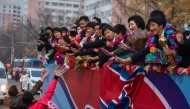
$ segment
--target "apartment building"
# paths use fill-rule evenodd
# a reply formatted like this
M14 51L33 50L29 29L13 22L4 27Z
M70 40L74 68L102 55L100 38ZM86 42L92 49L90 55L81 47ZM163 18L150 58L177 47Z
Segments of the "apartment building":
M15 0L3 0L2 2L1 0L0 9L0 30L5 30L8 26L9 25L14 26L14 27L21 22L22 22L21 8L20 4L19 6Z
M91 19L96 16L97 17L101 18L102 20L102 22L111 22L112 12L112 0L86 0L85 3L85 15L89 16L90 20Z

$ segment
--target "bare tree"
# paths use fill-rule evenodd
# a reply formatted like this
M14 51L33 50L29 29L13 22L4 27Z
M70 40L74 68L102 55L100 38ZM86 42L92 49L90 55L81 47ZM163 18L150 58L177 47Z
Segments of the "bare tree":
M141 15L144 19L146 22L149 18L149 15L151 11L155 10L155 9L163 11L166 16L167 19L169 23L171 23L177 28L183 28L185 24L190 25L189 19L190 19L189 15L190 13L190 6L189 8L190 1L188 0L152 0L130 0L127 4L125 1L127 0L112 0L115 1L116 4L117 2L116 9L118 4L121 10L120 12L124 12L125 13L121 14L122 16L119 16L116 14L115 14L118 19L123 19L122 17L123 15L128 17L132 15L133 14L137 14ZM113 11L116 10L115 8Z

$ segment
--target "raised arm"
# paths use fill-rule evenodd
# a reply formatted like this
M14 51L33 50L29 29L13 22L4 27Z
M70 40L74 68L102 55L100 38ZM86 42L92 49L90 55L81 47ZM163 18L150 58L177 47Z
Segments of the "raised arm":
M57 81L60 75L61 76L62 75L61 71L56 71L55 75L53 79L50 83L47 89L45 94L41 99L45 101L50 101L53 95L54 95L54 91L56 87Z

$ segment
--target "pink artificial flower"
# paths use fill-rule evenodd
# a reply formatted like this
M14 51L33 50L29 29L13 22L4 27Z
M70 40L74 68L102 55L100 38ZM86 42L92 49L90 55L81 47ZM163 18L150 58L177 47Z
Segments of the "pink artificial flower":
M78 39L82 38L81 37L81 31L83 30L79 30L78 33L75 38Z
M182 69L181 67L177 69L176 73L180 75L184 74L183 73L183 67Z
M166 28L166 30L173 29L173 26L169 24Z

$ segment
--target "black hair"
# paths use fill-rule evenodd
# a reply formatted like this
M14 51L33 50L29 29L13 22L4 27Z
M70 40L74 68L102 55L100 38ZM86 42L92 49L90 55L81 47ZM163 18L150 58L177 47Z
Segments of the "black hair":
M25 106L27 106L33 103L34 98L32 93L29 91L27 91L23 94L22 99L23 103L27 105Z
M45 31L47 30L51 30L53 33L53 29L51 27L47 27L46 26Z
M67 27L63 27L61 28L62 32L68 32L68 28Z
M183 38L185 41L186 39L187 41L186 36L189 36L190 34L190 30L188 30L184 29L183 34Z
M105 25L107 25L107 23L101 23L99 29L100 30L102 30Z
M134 15L128 18L128 23L133 20L136 24L139 29L140 27L143 31L145 28L145 23L142 17L138 15Z
M150 13L150 17L154 17L159 16L166 19L166 18L163 12L159 10L155 10Z
M101 19L97 17L93 17L93 19L94 19L99 23L101 23Z
M62 29L61 29L57 27L56 26L53 30L53 32L57 31L61 33L62 33Z
M73 23L76 25L80 24L79 23L79 19L78 19Z
M95 26L100 26L102 24L100 23L96 23Z
M146 30L148 30L149 32L150 28L150 24L149 21L146 25Z
M160 17L152 17L147 21L151 23L152 22L153 22L159 25L159 26L163 25L163 29L164 28L167 22L167 21L163 19Z
M104 37L104 33L106 30L110 30L113 31L113 27L108 24L104 26L102 30L102 34Z
M113 27L113 31L118 34L121 33L122 33L122 35L126 34L127 29L126 28L125 26L121 24L118 24Z
M80 25L77 25L76 27L76 31L79 26L80 28Z
M97 23L91 22L89 22L86 26L86 27L90 27L94 29L94 28L96 24Z
M10 87L8 91L9 96L16 96L18 94L18 90L16 86L14 85Z
M166 18L163 12L159 10L155 10L150 13L150 18L148 22L152 22L156 23L160 26L163 25L163 29L164 28L167 22Z
M82 16L79 18L79 22L82 20L87 21L85 22L89 21L89 18L87 16Z

